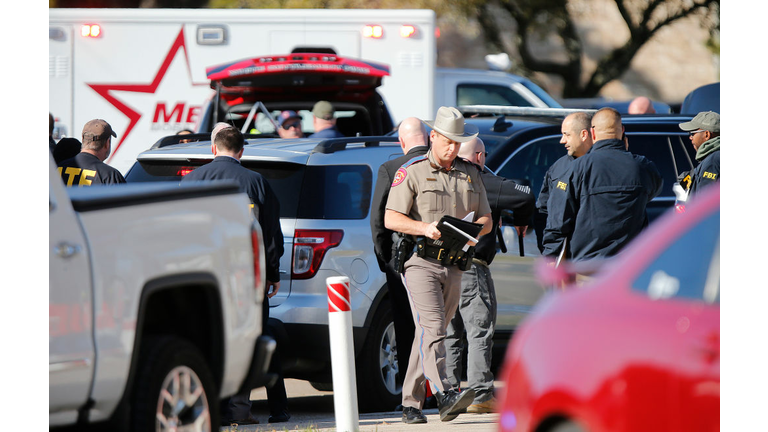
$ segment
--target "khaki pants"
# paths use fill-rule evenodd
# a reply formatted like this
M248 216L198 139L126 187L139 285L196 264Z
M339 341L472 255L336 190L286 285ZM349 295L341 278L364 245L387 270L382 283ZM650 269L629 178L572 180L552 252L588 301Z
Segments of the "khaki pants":
M452 388L447 378L445 360L446 352L444 342L446 335L446 329L456 310L460 299L462 272L454 266L444 267L435 259L418 257L414 255L405 264L404 284L408 293L415 325L415 335L408 366L403 385L403 406L421 409L426 396L425 380L429 380L434 394L437 391L444 392Z

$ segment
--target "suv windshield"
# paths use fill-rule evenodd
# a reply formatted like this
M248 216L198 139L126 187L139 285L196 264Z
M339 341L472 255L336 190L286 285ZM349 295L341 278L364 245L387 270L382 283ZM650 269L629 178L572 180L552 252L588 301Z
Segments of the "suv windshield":
M371 201L372 175L371 169L366 165L349 165L307 166L299 164L251 161L242 160L243 166L260 173L266 178L280 201L280 218L315 219L363 219L367 216ZM208 160L188 161L149 160L137 162L125 178L129 182L168 181L179 181L184 174L208 162Z

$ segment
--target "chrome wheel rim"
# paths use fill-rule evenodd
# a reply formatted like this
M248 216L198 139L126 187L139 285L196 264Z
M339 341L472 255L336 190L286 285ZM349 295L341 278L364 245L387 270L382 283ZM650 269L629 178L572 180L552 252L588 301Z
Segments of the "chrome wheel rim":
M203 385L197 374L190 368L186 366L177 366L168 373L163 382L158 400L156 414L156 431L183 432L211 432L210 409Z
M395 335L394 324L390 322L383 333L379 345L379 362L382 382L388 391L392 394L398 394L401 390L402 386L399 382L399 368L397 360L397 349Z

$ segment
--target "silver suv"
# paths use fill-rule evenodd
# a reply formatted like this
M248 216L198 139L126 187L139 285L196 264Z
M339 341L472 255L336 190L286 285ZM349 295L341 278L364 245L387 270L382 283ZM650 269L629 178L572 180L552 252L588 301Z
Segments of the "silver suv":
M271 139L247 139L241 164L264 175L280 200L281 225L285 241L285 252L281 260L281 287L276 296L270 299L270 328L278 343L283 371L286 377L308 380L318 389L329 390L332 382L329 343L326 277L344 275L350 278L353 330L354 334L359 406L362 411L392 410L401 400L400 375L406 372L398 368L393 324L384 274L380 272L374 253L369 220L376 176L380 163L403 154L395 137L367 137L363 138L281 140ZM126 176L128 182L153 181L179 181L186 173L212 160L209 134L183 135L202 141L178 144L178 137L168 137L140 155Z

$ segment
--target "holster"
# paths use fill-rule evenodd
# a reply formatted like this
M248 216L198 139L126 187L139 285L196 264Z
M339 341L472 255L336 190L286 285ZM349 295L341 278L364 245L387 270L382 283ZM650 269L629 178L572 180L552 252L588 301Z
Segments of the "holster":
M459 256L457 260L456 265L460 270L465 271L470 269L472 265L472 261L475 253L475 246L470 246L466 252L462 251L459 252Z
M414 242L411 237L411 236L396 232L392 234L393 246L394 267L398 273L403 274L405 262L411 257L414 251Z

